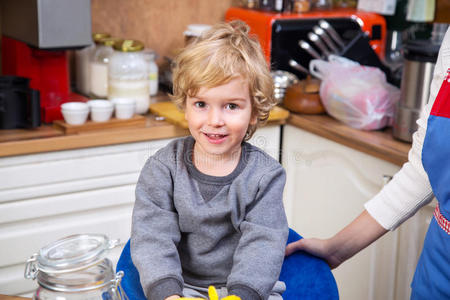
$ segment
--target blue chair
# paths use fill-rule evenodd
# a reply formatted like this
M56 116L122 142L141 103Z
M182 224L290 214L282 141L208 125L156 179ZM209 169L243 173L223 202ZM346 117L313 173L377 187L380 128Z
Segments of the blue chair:
M280 279L286 283L287 289L282 295L284 300L335 300L339 299L337 285L329 267L324 260L301 251L293 254L285 258L280 275ZM128 241L123 250L119 259L116 269L118 271L124 271L125 274L121 282L122 287L130 300L146 300L140 283L138 271L133 264L130 253L130 241ZM301 239L302 237L290 228L288 243Z

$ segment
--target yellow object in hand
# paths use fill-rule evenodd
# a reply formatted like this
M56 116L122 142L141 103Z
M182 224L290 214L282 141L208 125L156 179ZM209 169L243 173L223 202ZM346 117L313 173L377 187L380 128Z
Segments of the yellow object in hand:
M214 286L209 286L208 291L209 300L219 300L218 295L218 294ZM221 300L241 300L241 298L237 296L233 295L229 295L224 298L220 299ZM191 298L181 297L180 300L205 300L202 298Z

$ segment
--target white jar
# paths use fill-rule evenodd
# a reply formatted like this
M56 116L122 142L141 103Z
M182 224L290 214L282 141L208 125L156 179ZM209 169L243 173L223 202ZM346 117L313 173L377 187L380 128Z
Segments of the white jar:
M134 40L123 40L114 43L114 53L111 55L108 67L108 98L111 100L118 98L130 98L135 100L137 114L144 114L148 111L150 102L149 81L149 69L143 52L144 46L142 42Z
M158 67L155 61L156 57L156 52L150 49L146 49L145 51L144 49L144 55L148 65L149 71L149 82L150 96L154 96L157 94L158 90L158 83L159 85L158 78Z
M111 37L106 33L93 33L92 38L94 42L90 45L82 49L75 51L75 68L76 90L80 93L87 96L90 94L90 61L92 56L95 49L96 42L98 42L102 39Z
M110 56L112 55L114 51L112 47L117 40L118 39L112 38L105 38L96 43L96 48L92 56L90 63L90 94L92 98L106 98L108 95L108 65Z

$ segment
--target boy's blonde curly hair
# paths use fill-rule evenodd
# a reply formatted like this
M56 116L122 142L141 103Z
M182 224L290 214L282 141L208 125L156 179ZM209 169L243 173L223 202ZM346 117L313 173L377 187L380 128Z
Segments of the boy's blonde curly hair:
M256 129L267 121L270 111L277 103L273 95L273 82L270 72L259 43L256 38L248 36L249 28L243 21L236 20L229 23L220 23L205 32L193 42L184 48L177 56L174 61L173 72L173 93L171 97L175 104L181 109L185 108L187 96L194 97L202 87L211 88L227 83L237 76L241 76L248 81L249 93L252 104L252 117L256 117L256 125L249 124L244 140L250 139Z

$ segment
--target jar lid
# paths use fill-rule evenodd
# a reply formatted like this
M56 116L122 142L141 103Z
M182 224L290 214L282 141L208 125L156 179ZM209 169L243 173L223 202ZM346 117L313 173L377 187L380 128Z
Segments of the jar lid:
M212 27L211 25L203 24L189 24L186 31L184 31L184 35L187 36L193 36L197 37L199 36L205 31L211 28Z
M114 49L123 52L133 52L140 51L144 49L144 44L140 41L136 40L124 39L126 40L121 40L117 41L114 45Z
M106 252L115 247L119 244L119 240L110 240L107 236L100 234L79 234L66 237L51 243L39 250L39 253L34 254L27 262L25 274L26 278L35 278L38 272L53 273L62 273L71 272L83 269L96 264L103 260Z
M107 33L93 33L92 36L92 38L96 44L97 43L101 41L99 40L103 40L102 39L111 37L111 35Z
M113 47L117 41L118 42L122 40L118 38L108 37L109 38L104 38L99 41L98 43L102 45Z

